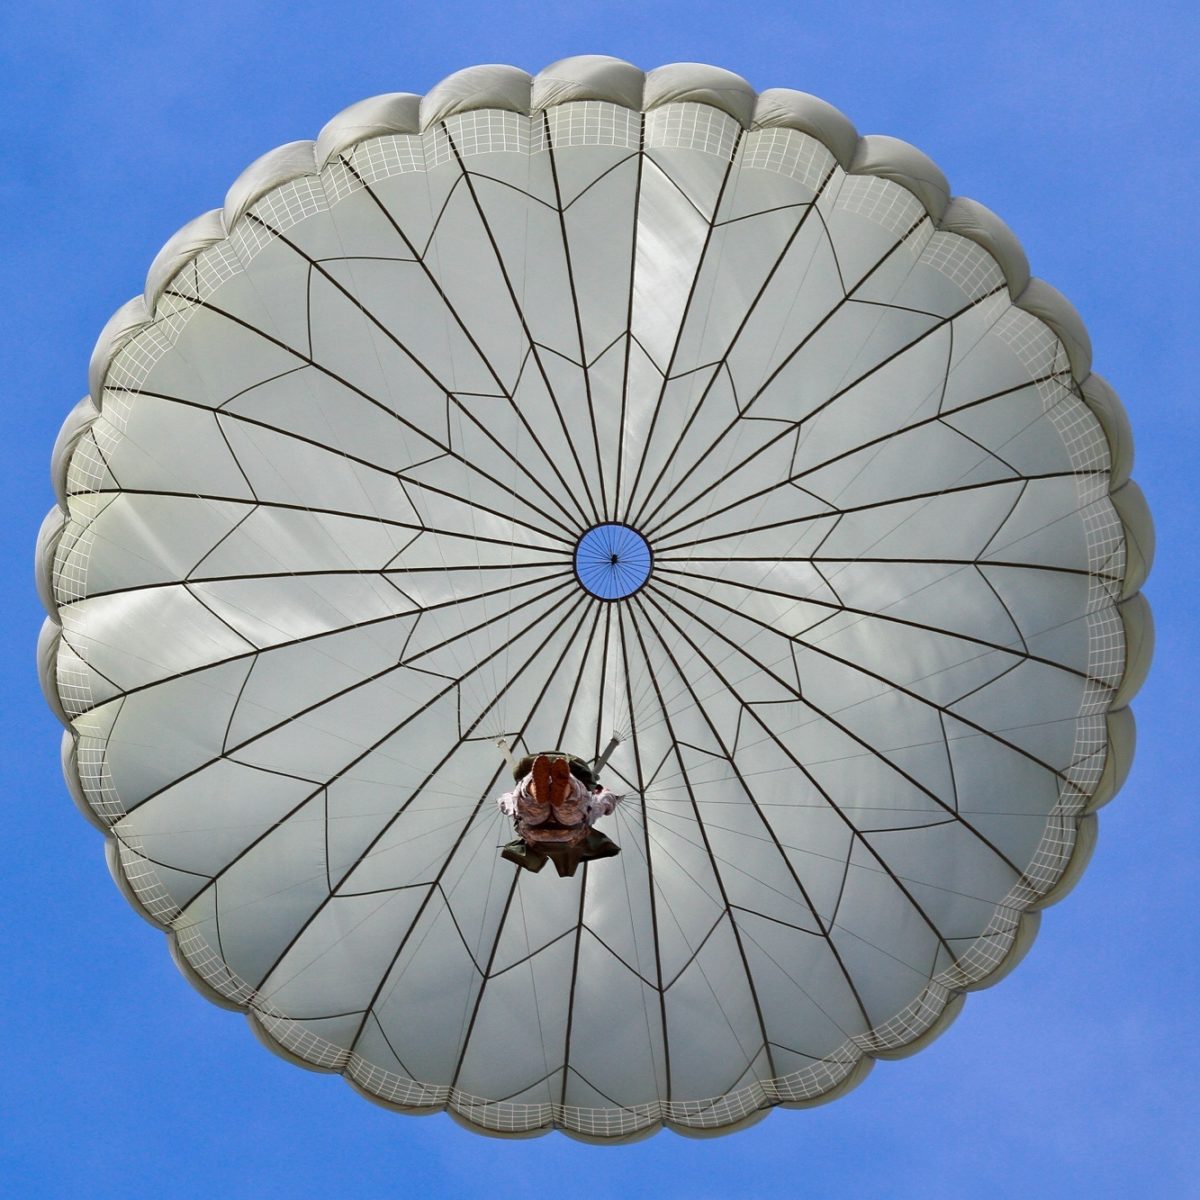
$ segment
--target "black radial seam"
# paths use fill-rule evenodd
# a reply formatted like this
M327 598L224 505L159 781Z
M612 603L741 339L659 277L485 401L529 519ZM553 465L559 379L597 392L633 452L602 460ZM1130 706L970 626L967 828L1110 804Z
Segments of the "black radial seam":
M973 483L944 487L937 490L883 499L812 514L741 528L735 532L738 537L783 527L816 522L866 511L870 511L922 500L932 501L943 497L1007 486L1018 486L1023 493L1027 483L1062 478L1076 478L1082 473L1071 471L1060 471L996 480L986 480ZM686 529L702 523L733 509L777 490L782 484L774 484L769 487L697 519L662 538L675 537ZM733 535L728 532L662 546L661 553L668 553L689 547L725 539ZM997 537L1003 521L989 541Z
M715 230L715 220L734 169L734 164L744 131L739 126L729 161L726 165L714 204L713 217L707 218L691 205L706 225L705 235L675 334L670 355L662 371L663 378L647 430L642 443L643 449L621 520L627 524L632 524L630 515L661 411L670 377L683 337L701 276L705 269L708 252ZM681 191L670 177L668 172L651 157L650 163L677 191ZM639 171L638 189L640 194L643 176ZM643 147L642 160L649 156ZM635 222L635 240L637 235L637 226ZM631 306L633 292L631 285Z
M457 144L443 120L442 125L465 181L467 189L494 256L514 310L531 350L533 358L559 421L562 432L573 459L579 479L591 509L591 523L598 523L601 518L566 420L511 280L508 269L483 206ZM585 511L579 502L577 490L571 488L559 473L553 457L543 450L543 455L579 507L581 512Z
M332 379L393 419L398 423L464 467L482 476L491 483L492 476L468 458L458 453L447 443L443 443L328 367L249 322L207 301L194 301L184 297L179 297L224 318L269 342L299 360L305 365ZM431 382L443 396L453 395L430 375ZM419 360L414 360L415 365L420 366Z
M650 825L645 796L645 783L642 766L641 751L636 722L633 716L635 710L627 639L625 631L625 607L617 609L619 639L624 675L625 689L631 724L631 746L634 758L635 778L642 815L647 888L652 929L662 1041L665 1080L664 1099L669 1103L672 1093L672 1082L669 1035L665 997L656 894L650 836Z
M945 811L954 812L938 795L835 717L804 696L801 689L796 688L751 654L735 639L731 638L677 600L656 588L650 588L654 593L662 596L727 645L742 655L813 712L828 722ZM879 682L936 712L944 713L1007 749L1022 755L1057 778L1061 778L1062 774L1027 751L981 726L926 698L895 681L812 643L800 642L805 648ZM1020 877L1024 872L986 837L959 814L955 814L960 822L1006 866ZM732 613L763 629L778 635L778 631L766 623L705 596L708 603Z
M247 746L312 711L358 688L377 681L392 672L401 669L425 653L410 660L388 665L369 677L359 681L322 700L299 711L217 756L180 775L169 783L147 795L131 812L154 800L158 795L182 781L199 773L215 763L230 757ZM410 722L459 686L471 675L477 672L491 660L506 652L521 638L565 603L569 597L563 596L547 610L491 653L480 660L460 677L451 680L437 693L334 776L338 777ZM548 597L568 586L564 584L518 606L523 607ZM511 617L511 612L481 624L478 628ZM241 764L253 767L255 764Z
M604 713L604 706L605 686L607 678L609 651L611 628L612 606L604 606L605 624L603 643L601 654L601 668L599 682L597 690L597 715L594 748L592 758L594 762L600 757L603 732L601 724Z
M609 513L605 473L598 431L590 371L586 363L586 352L578 294L575 283L574 271L558 172L553 138L547 111L543 110L541 115L549 157L549 161L555 194L557 214L579 348L579 365L583 374L584 390L596 459L597 477L600 494L600 514L604 517Z
M969 304L949 316L941 319L869 368L802 417L749 454L738 463L725 471L720 478L702 490L652 527L651 531L661 529L676 519L722 483L740 471L761 454L782 439L796 432L878 372L929 338L947 329L953 329L953 322L975 306ZM721 441L771 385L775 379L807 344L845 305L855 303L851 297L846 297L828 313L780 364L767 380L749 399L736 420L728 425L718 436L714 446ZM655 516L706 456L707 452L694 464L649 516ZM737 502L739 504L793 482L793 476ZM804 478L808 471L795 474L794 479ZM856 287L861 286L869 277L870 273ZM870 442L853 449L860 450ZM887 255L877 266L886 260ZM947 415L940 413L936 417Z
M632 325L642 187L644 161L645 113L639 113L639 149L636 155L636 178L634 188L634 206L632 216L626 315L624 335L624 360L622 374L615 487L612 514L619 512L624 483L624 459L626 420L633 339Z
M817 210L817 204L834 173L832 166L819 184L811 200L805 205L794 228L773 261L769 271L748 305L739 324L724 351L711 365L716 369L702 391L677 440L677 446L682 444L723 370L729 373L732 385L732 377L728 363L729 358L792 247L806 226L811 213ZM651 520L660 507L661 503L647 515L645 510L671 463L674 454L670 454L647 491L638 514L638 520ZM736 404L740 417L743 406ZM675 489L661 501L666 502Z
M819 934L826 943L848 988L853 996L867 1027L872 1023L852 976L845 964L831 934L832 919L828 923L823 920L798 873L737 764L732 750L725 744L707 710L657 626L646 616L646 620L688 691L696 708L704 719L714 739L721 748L722 754L776 849L787 871L792 878L803 901L818 926ZM736 698L744 710L745 704L740 695L726 686L727 691Z
M915 565L935 565L1015 569L1086 576L1120 585L1120 577L1101 575L1087 569L1017 561L944 558L917 558L909 556L898 558L859 555L854 557L815 555L769 555L727 556L715 555L656 559L656 563L663 561L681 563L704 562L728 563L735 562L781 563L794 562L810 564L822 563L838 563L850 565L866 564Z
M308 263L310 272L314 269L354 307L420 370L441 393L448 398L454 397L454 389L446 385L426 363L383 322L352 292L325 268L322 261L313 259L286 236L251 214L252 218L291 249L294 253ZM485 366L514 409L516 405L491 365L483 357L482 352L471 339ZM500 447L510 459L532 483L537 484L536 478L527 470L518 457ZM448 299L438 287L439 294L461 329L462 325L449 305ZM567 515L566 511L548 490L542 487L541 491ZM310 345L306 360L313 365L317 364L312 352L310 328ZM398 419L403 419L391 409L381 404L381 408ZM453 454L464 463L470 462L466 457ZM447 438L447 454L453 452ZM560 523L543 513L550 520Z
M361 629L388 622L402 620L412 617L415 621L425 615L446 608L457 608L464 600L475 601L482 600L546 582L557 577L562 572L556 572L551 575L510 585L487 592L477 593L468 597L457 596L445 601L440 601L423 609L416 608L403 612L386 614L357 622L353 622L331 629L283 641L266 647L256 648L243 654L233 655L212 663L206 663L196 668L189 668L158 680L121 690L123 696L135 695L153 688L161 684L204 672L218 666L223 666L247 658L251 658L277 650L287 648L354 630ZM567 582L563 582L524 602L510 611L516 611L530 604L546 598L567 586ZM384 669L367 679L361 680L355 686L372 682L396 667L408 665L420 655L411 660L403 660ZM430 649L439 649L460 637L476 632L490 622L486 622L451 638L446 642ZM178 583L162 586L182 586ZM129 589L134 592L146 589ZM179 777L179 779L187 778L187 774ZM493 622L503 618L493 618ZM292 717L304 714L298 713ZM281 727L277 725L272 730Z
M572 934L574 938L571 973L567 1005L567 1017L562 1056L563 1072L559 1103L566 1104L567 1070L569 1064L574 1012L574 1002L577 979L586 898L589 879L587 862L583 866L579 894L579 902L574 929L566 931L564 935ZM564 746L569 716L585 674L587 665L599 626L601 617L606 611L604 606L596 604L595 615L580 661L580 669L564 714L557 745ZM602 687L598 695L603 695Z
M486 969L477 990L471 1016L463 1034L459 1054L451 1080L451 1086L456 1086L468 1052L475 1025L503 934L509 905L517 889L521 874L520 867L514 867L509 900L505 907L505 912L497 926ZM554 676L552 671L546 678L532 704L520 731L522 738L547 695ZM560 656L560 661L568 655L582 627L580 622L572 631L569 639ZM566 620L565 618L520 669L519 674L529 666ZM586 599L582 596L566 616L572 615ZM454 850L447 857L447 867Z
M372 526L403 529L445 537L548 553L557 552L548 547L515 542L511 538L493 537L433 527L424 524L402 521L345 510L319 507L281 501L248 501L243 498L193 492L180 493L159 489L133 488L99 490L91 494L97 495L171 497L240 505L253 509L257 508L301 512L319 516L332 516L366 523Z
M403 814L425 785L461 746L465 741L469 740L470 729L468 733L459 737L448 752L413 792L412 796L405 802L381 829L369 845L360 853L355 862L350 865L326 897L308 916L300 927L260 979L259 988L277 968L300 937L313 922L328 903L334 899L337 888L348 879L369 854L373 848ZM302 800L261 835L246 846L228 863L212 876L211 884L215 887L219 879L241 858L299 811L317 795L323 793L327 795L328 786L356 764L364 759L412 718L410 717L390 731L350 763ZM461 844L487 796L487 792L491 789L502 768L498 767L481 798L465 822L453 847L447 855L437 876L429 884L429 892L423 900L410 926L409 933L410 935L433 894L439 887L442 876L449 865L454 853ZM563 617L543 642L542 646L548 643L571 615L572 609ZM374 999L364 1008L364 1014L371 1013ZM385 980L396 960L394 957L383 978ZM206 884L196 894L197 898L210 886ZM483 710L475 724L482 720L487 710ZM404 942L397 951L397 958L403 947ZM515 681L515 676L505 689ZM498 700L503 691L495 698ZM451 686L457 686L458 680ZM378 988L374 996L378 997ZM534 654L540 653L541 647ZM195 896L189 903L194 903ZM408 934L404 940L406 944ZM358 1033L361 1034L362 1025ZM579 601L574 606L578 607ZM467 950L471 953L468 945Z
M891 246L888 250L821 319L785 356L741 407L738 414L716 437L700 457L695 460L653 510L645 514L647 522L651 521L661 509L725 438L746 416L749 411L793 360L820 332L838 314L848 305L854 303L853 293L865 285L875 272L880 269L904 242L902 238ZM795 429L815 417L848 390L890 361L953 319L953 316L943 320L877 364L862 376L808 413L796 424ZM673 519L696 501L697 496L675 512L658 522L658 528ZM789 428L755 452L755 456L780 437L787 435L793 427ZM960 312L966 312L975 305L964 305ZM730 474L738 470L743 463L724 474ZM732 351L734 342L726 352L726 358Z
M756 595L770 595L802 604L831 610L830 616L817 623L822 624L833 616L843 613L907 627L979 646L1051 667L1090 681L1099 682L1083 670L1031 652L1020 630L1012 619L1011 613L1005 610L1021 642L1020 649L960 632L881 612L851 607L846 605L793 594L774 589L744 583L735 579L720 579L722 585L738 588ZM694 578L689 572L667 567L659 570L658 575L681 576L690 580ZM709 593L692 592L707 601ZM815 625L807 628L804 633L811 632ZM686 591L682 584L672 584Z
M914 910L953 959L953 954L937 926L883 858L871 845L865 832L860 830L820 784L808 769L783 741L766 723L750 704L744 704L744 708L768 737L805 777L852 833L854 837L880 866L896 888L908 901ZM658 603L651 601L663 616L705 662L709 668L731 693L738 694L717 667ZM1003 862L1008 860L998 851L994 851ZM982 843L989 844L982 836L977 834ZM818 709L814 709L820 716L826 716ZM1018 870L1018 878L1023 874Z
M573 1029L575 995L578 978L579 961L584 923L584 915L588 878L586 861L583 866L583 875L579 893L579 901L574 929L566 932L573 934L574 940L572 953L571 974L567 1000L567 1016L562 1055L562 1080L559 1095L559 1105L566 1105L567 1085L571 1054L571 1041Z
M696 825L702 839L705 851L708 856L713 874L721 893L724 909L723 915L727 915L737 944L747 985L754 1005L763 1047L768 1047L770 1041L767 1032L761 1005L748 960L743 942L742 931L733 917L731 906L721 875L717 858L712 849L704 823L700 815L699 809L686 768L684 765L678 741L674 737L673 727L668 714L666 704L658 687L656 678L652 675L655 682L655 689L659 702L659 706L674 747L681 776L691 804ZM849 974L843 968L843 973L857 1001L862 1009L861 999L858 992L850 978ZM669 649L664 645L664 649L678 674L683 678L681 667ZM771 1076L776 1076L773 1058L768 1048L767 1052ZM818 922L819 926L824 926L810 903L808 908ZM798 884L798 878L791 868L791 864L787 863L789 872ZM832 948L832 936L826 931L825 936L827 943ZM835 955L840 967L841 963L840 954L835 951ZM756 1050L750 1057L750 1063L758 1055ZM643 608L643 616L649 619ZM863 1016L869 1021L863 1008ZM718 1003L724 1013L723 1007L718 999ZM751 794L747 788L747 796ZM726 1017L727 1023L730 1018ZM786 864L786 854L784 858Z
M299 938L331 901L337 898L337 890L352 876L396 823L427 784L458 751L490 710L563 626L579 605L578 599L546 637L538 649L480 714L470 728L453 742L447 752L412 791L412 795L393 814L341 874L330 893L312 910L301 927L278 955L261 979L266 980L288 954ZM408 931L390 962L364 1012L371 1012L389 974L434 894L440 891L441 879L479 812L502 769L502 764L496 771L478 801L465 821L456 840L413 918ZM394 729L324 783L326 788L395 734ZM468 953L474 962L474 955L464 941Z
M519 467L525 478L530 479L541 492L549 498L568 521L574 524L570 527L555 519L551 518L558 527L568 531L578 524L578 520L547 487L530 472L527 467L488 426L485 422L464 403L462 397L468 393L455 393L449 398L460 413L470 421L486 439ZM520 420L538 447L543 459L549 462L546 452L513 399L509 399L509 404L518 414ZM493 483L538 512L544 511L531 503L524 494L503 484L499 479L492 479Z
M426 262L425 257L434 236L432 231L428 244L419 252L374 190L343 156L342 160L350 171L359 179L368 194L397 234L413 254L431 286L435 289L456 325L470 343L518 419L544 455L544 449L515 402L511 392L500 378L498 373ZM554 503L568 520L575 520L558 498L521 464L511 451L497 442L498 447L519 466L528 479ZM443 205L443 214L458 183L466 179L464 174L455 184ZM441 222L441 212L433 232Z
M851 457L871 447L884 445L903 435L936 423L945 423L945 418L1006 397L1042 381L1036 378L975 399L960 405L948 413L940 412L864 441L799 471L794 471L785 478L768 487L680 527L670 536L738 505L788 485L799 486L799 481L838 462ZM682 514L689 506L720 486L751 461L752 456L725 473L675 513L650 531L661 529L662 525ZM789 435L799 433L801 422L790 422L786 429L753 453L763 452ZM1021 478L1019 471L1014 473L1014 478ZM808 494L818 498L806 489L800 488Z
M152 582L88 593L88 599L160 590L173 587L271 579L301 579L331 577L355 577L387 579L396 586L389 578L426 573L451 574L457 572L475 573L481 571L550 569L554 572L543 577L548 580L563 572L551 562L482 564L468 563L412 567L387 567L363 569L345 568L252 572L206 576L189 575L183 579ZM473 601L511 589L507 587L494 592L459 595L454 602ZM511 587L528 586L536 581L529 580ZM398 586L397 591L415 604ZM413 612L432 611L432 606L427 611L414 607Z
M443 488L405 474L401 471L400 474L404 483L458 502L468 507L485 513L568 545L573 545L576 539L571 529L552 517L542 514L545 519L562 530L567 536L560 536L516 516L488 506L459 492ZM524 501L524 497L518 493L498 484L504 490Z

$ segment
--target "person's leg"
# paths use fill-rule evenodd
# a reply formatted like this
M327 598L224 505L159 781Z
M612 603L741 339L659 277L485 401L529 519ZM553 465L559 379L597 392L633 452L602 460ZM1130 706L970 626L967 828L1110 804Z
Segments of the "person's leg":
M557 809L567 798L570 793L570 787L571 773L566 759L560 757L549 760L549 790L547 794L547 800L553 809Z
M555 811L567 798L570 792L571 773L566 758L547 753L537 754L533 761L530 773L531 777L530 789L534 799L540 804L547 804Z
M597 783L596 775L591 765L585 760L577 756L556 750L549 750L525 755L515 762L512 771L514 780L518 782L532 772L534 762L540 757L545 757L550 759L561 758L567 762L570 773L592 791Z

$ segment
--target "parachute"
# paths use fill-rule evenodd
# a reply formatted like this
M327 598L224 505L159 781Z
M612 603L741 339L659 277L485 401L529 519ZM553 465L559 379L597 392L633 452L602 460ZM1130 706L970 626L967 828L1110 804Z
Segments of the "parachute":
M443 1111L487 1133L627 1141L663 1127L705 1135L844 1094L880 1059L914 1052L1022 957L1044 908L1074 884L1095 841L1096 812L1126 777L1135 735L1128 705L1147 671L1153 634L1142 596L1154 541L1120 401L1090 367L1090 341L1074 309L1030 272L1016 237L909 144L857 131L824 101L693 63L644 72L614 59L582 56L530 75L511 66L472 67L417 95L369 98L247 168L219 208L184 226L152 262L145 289L104 328L91 363L90 392L67 419L52 459L58 501L38 539L38 579L49 614L38 651L47 700L64 723L64 774L80 809L105 832L111 873L134 907L165 931L180 971L215 1002L239 1009L271 1049L405 1112ZM605 827L622 852L567 877L518 870L499 856L512 831L495 806L516 758L551 746L594 763L623 801Z

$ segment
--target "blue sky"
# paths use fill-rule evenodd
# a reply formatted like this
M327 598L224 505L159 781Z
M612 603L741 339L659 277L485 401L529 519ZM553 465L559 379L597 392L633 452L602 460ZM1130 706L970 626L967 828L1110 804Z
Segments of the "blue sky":
M533 1186L567 1196L729 1197L774 1194L829 1197L1198 1195L1197 933L1195 672L1198 409L1195 400L1197 97L1191 53L1200 33L1194 6L1181 3L784 3L443 3L428 6L210 1L203 5L31 2L0 16L4 133L0 202L10 226L3 263L5 370L3 577L8 837L1 948L7 1021L0 1099L0 1188L18 1197L203 1196L522 1196ZM511 62L534 72L562 55L612 53L647 67L678 60L714 61L755 84L810 90L842 108L861 130L912 140L939 163L955 188L1001 213L1024 243L1034 270L1074 301L1094 338L1096 367L1122 394L1137 435L1137 475L1156 517L1160 553L1147 590L1159 624L1156 666L1136 705L1140 750L1129 784L1102 816L1099 847L1083 882L1044 919L1039 940L1019 970L995 988L972 996L950 1032L915 1059L880 1064L859 1091L825 1109L772 1115L747 1133L695 1142L667 1133L629 1148L591 1148L557 1137L508 1144L472 1136L444 1117L400 1118L360 1100L340 1080L299 1071L260 1048L239 1016L209 1006L174 970L161 935L133 915L106 875L100 836L77 815L58 774L59 729L38 694L32 654L41 618L30 571L35 532L52 499L46 464L59 423L85 388L90 347L111 311L138 290L157 247L186 219L217 204L245 164L279 143L310 136L349 102L383 91L425 91L446 73L476 62Z

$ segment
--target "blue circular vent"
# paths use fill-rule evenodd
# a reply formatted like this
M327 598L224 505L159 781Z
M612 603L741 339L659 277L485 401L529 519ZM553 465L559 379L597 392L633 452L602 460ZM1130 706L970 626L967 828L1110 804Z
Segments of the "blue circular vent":
M575 572L583 587L593 596L608 601L623 599L636 593L646 582L651 572L653 555L646 539L632 527L619 523L605 523L593 527L583 534L576 547L574 559Z

